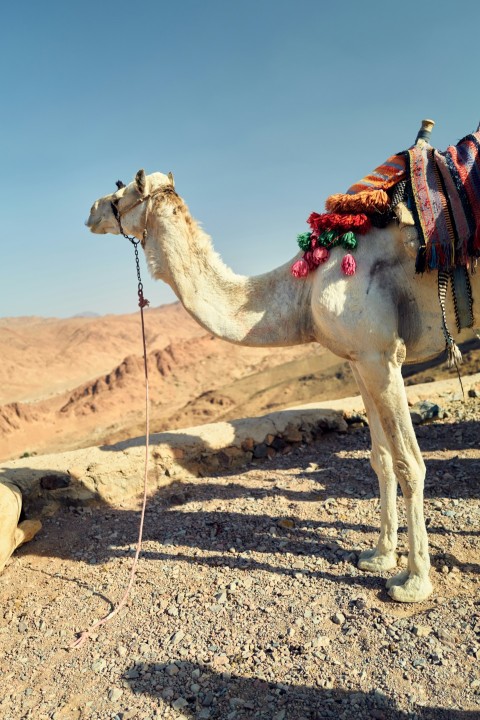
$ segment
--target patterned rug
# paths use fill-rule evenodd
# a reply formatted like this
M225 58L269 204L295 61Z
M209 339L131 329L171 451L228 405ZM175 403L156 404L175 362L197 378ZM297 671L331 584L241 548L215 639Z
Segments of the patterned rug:
M440 152L429 146L415 146L408 150L409 166L409 176L413 198L412 208L422 242L417 261L417 270L421 272L433 269L448 271L455 267L469 267L472 258L480 257L480 125L477 132L467 136L456 145L450 147L444 152Z

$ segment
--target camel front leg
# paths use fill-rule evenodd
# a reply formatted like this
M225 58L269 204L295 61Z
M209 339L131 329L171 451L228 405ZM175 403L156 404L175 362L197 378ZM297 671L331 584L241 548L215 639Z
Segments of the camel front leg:
M400 342L389 357L382 353L356 363L356 371L372 402L385 439L386 447L390 454L392 471L400 485L405 499L409 542L408 569L386 582L390 596L395 600L402 602L415 602L422 601L432 593L432 586L429 577L430 563L428 549L428 541L423 511L423 493L425 473L425 467L411 421L401 370L401 364L398 359L404 356L403 346Z
M381 514L380 534L376 547L361 553L359 558L358 567L363 570L378 572L394 568L397 564L397 555L396 551L398 527L397 502L397 482L393 468L392 457L381 425L376 407L360 375L357 371L355 365L351 363L352 370L363 399L368 418L372 445L370 462L378 478L380 492Z

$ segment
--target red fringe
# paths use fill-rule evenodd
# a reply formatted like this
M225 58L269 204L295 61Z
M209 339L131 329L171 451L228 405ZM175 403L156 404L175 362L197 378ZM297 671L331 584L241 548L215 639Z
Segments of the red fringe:
M371 228L371 220L364 214L347 214L323 213L325 214L312 213L309 217L307 221L314 233L318 236L325 230L337 230L343 233L350 231L354 231L360 234L366 234Z

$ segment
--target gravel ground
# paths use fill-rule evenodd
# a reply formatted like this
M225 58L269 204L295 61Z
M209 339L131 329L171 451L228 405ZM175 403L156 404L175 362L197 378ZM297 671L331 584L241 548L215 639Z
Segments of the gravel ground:
M109 610L120 597L127 582L139 521L138 505L94 508L65 508L47 520L38 538L20 550L0 578L0 667L2 686L0 713L2 720L152 719L156 718L242 720L372 719L472 720L480 717L479 500L478 398L468 398L467 403L440 402L448 413L446 419L416 428L427 463L426 512L431 547L434 596L419 605L400 605L390 600L384 588L385 578L357 570L357 553L375 543L379 521L376 480L368 462L369 432L361 423L352 424L346 434L327 434L313 444L230 473L173 483L149 499L144 548L130 605L80 650L68 650L75 633ZM406 552L402 502L400 551Z

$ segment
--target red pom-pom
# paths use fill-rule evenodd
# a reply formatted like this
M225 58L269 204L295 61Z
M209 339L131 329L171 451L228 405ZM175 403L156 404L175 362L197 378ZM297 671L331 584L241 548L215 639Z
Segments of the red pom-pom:
M356 270L356 262L354 258L351 254L346 254L342 260L341 267L344 274L348 276L354 275Z
M306 262L308 266L309 271L312 271L316 269L317 265L314 261L313 254L311 251L308 251L304 253L303 258Z
M312 255L313 262L316 266L327 261L329 257L329 251L325 247L319 246L314 249Z
M308 264L306 260L302 258L296 261L291 267L291 274L296 278L302 278L307 276L309 272L309 268Z

